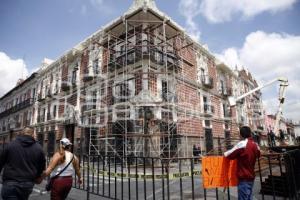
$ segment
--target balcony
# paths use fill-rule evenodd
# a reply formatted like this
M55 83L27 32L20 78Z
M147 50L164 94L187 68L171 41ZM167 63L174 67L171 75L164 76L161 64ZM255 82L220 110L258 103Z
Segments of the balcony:
M201 78L201 82L203 85L204 86L210 89L214 88L213 87L213 78L207 75L202 75Z
M131 48L127 50L127 55L125 50L119 53L115 53L110 55L110 60L108 65L110 71L113 71L122 67L123 66L129 65L138 62L143 59L148 59L154 63L160 65L168 64L166 65L169 67L179 67L179 59L178 55L174 54L171 49L170 51L166 52L165 52L154 46L154 44L146 40L138 42L137 45L142 45L142 47Z
M163 101L164 102L177 103L178 101L178 100L177 96L173 93L169 92L170 93L162 93L161 97Z
M86 82L91 81L93 79L94 75L92 70L91 67L89 67L84 70L84 74L83 81Z
M246 120L244 116L240 116L238 119L239 124L245 124L246 122Z
M45 116L40 116L40 122L45 122Z
M256 92L251 95L257 100L260 100L261 98L261 94Z
M262 114L262 112L258 110L255 110L254 113L261 116Z
M70 90L70 86L69 83L65 82L64 81L61 85L61 90L65 92L69 91Z
M214 106L213 106L209 104L204 104L204 113L208 115L212 115L214 112Z
M52 93L50 89L48 89L47 92L47 97L51 98L52 97Z
M96 105L94 104L88 104L88 103L84 105L83 104L82 109L83 113L84 111L88 111L96 109Z
M220 91L221 95L225 97L232 96L232 89L230 88L221 88Z
M47 113L47 121L51 120L51 114L49 113Z
M230 109L228 109L224 111L224 118L228 118L232 117L232 114Z
M17 112L30 106L33 104L33 100L34 99L30 98L6 110L1 113L0 114L0 118L2 118L12 114L13 113Z
M16 122L15 127L16 128L21 128L21 122Z
M41 102L45 100L45 98L41 93L39 94L38 95L37 101Z
M29 126L30 124L30 120L26 120L28 119L24 120L24 126Z

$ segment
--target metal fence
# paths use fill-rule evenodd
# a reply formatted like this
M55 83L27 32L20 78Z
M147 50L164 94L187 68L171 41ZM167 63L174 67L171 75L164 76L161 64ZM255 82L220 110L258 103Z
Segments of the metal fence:
M281 153L264 155L258 162L258 169L261 187L260 188L261 199L300 199L300 197L298 193L300 188L300 150L293 150L285 153Z
M84 180L82 185L78 185L76 178L74 185L75 188L83 190L87 192L87 200L90 194L98 195L104 197L114 199L182 199L195 199L196 194L197 195L203 194L203 188L201 192L200 181L200 164L199 159L191 158L177 158L176 160L156 158L134 157L125 157L121 158L97 156L81 156L82 175Z
M110 156L81 156L80 158L82 168L83 184L79 186L75 178L73 187L85 191L88 200L91 194L112 199L169 199L237 199L237 187L227 188L203 189L203 185L201 175L201 162L199 158L182 158L170 159L137 157L128 157L118 158ZM300 150L295 150L284 153L268 154L262 156L258 161L255 169L257 174L253 191L256 199L300 199L298 192L300 188Z

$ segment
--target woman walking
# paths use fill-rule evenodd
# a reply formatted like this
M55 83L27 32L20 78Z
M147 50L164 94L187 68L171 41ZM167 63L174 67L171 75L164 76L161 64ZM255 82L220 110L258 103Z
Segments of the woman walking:
M72 144L67 138L63 138L60 142L60 145L58 150L53 156L49 164L49 165L44 174L46 176L50 176L52 180L51 189L50 188L51 194L51 200L65 200L68 195L71 189L73 180L72 176L75 172L78 178L78 183L81 184L82 180L80 172L80 167L78 158L74 154L70 152L70 148Z

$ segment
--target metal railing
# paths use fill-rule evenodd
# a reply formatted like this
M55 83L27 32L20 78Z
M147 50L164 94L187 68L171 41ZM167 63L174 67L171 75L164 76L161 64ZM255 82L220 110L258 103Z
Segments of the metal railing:
M74 187L87 192L87 199L89 199L89 195L92 194L112 199L172 199L176 198L183 199L194 199L196 195L200 196L203 191L201 192L199 187L196 187L200 181L200 165L199 158L176 158L176 160L159 158L133 157L125 157L119 158L108 156L82 156L80 159L82 170L83 184L78 186L76 177L74 181Z
M75 178L73 187L85 191L88 199L91 194L112 199L197 199L201 198L208 199L233 199L237 198L237 188L235 187L204 189L201 174L201 160L199 157L193 158L183 158L169 159L150 157L131 157L97 156L91 156L85 155L80 158L83 180L83 185L78 185ZM259 199L300 199L298 192L300 189L300 149L283 153L263 154L257 162L255 170L257 175L255 181L253 191L255 197Z

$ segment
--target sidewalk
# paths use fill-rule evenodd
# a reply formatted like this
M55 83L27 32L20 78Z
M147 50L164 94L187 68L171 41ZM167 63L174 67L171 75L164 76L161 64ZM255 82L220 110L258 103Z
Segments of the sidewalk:
M44 188L46 183L45 181L39 185L35 185L32 193L30 196L29 200L46 200L50 199L50 193L45 191L44 192ZM87 193L84 191L72 188L72 189L69 194L67 200L82 200L87 199ZM90 200L97 200L101 199L108 200L107 198L97 196L90 194ZM2 188L2 184L0 184L0 192ZM1 195L0 198L2 200Z

